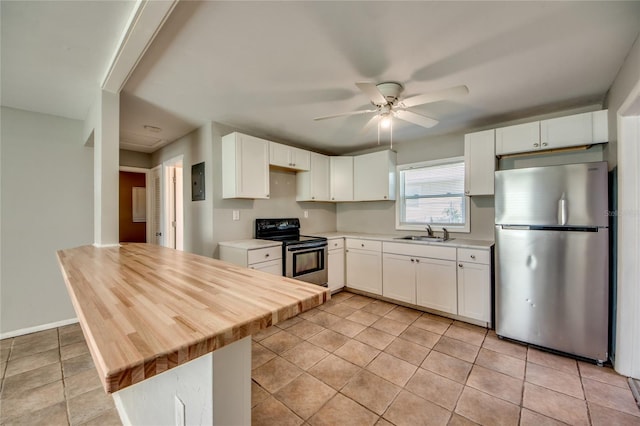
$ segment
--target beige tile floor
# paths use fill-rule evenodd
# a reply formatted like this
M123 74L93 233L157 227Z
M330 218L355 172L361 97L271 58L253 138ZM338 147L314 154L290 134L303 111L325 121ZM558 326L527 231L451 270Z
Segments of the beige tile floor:
M253 345L252 419L254 425L390 425L448 424L523 425L589 424L596 425L640 425L640 414L625 378L608 369L498 339L492 331L346 292L335 295L329 303L255 335ZM111 399L102 389L79 327L75 325L0 341L0 367L2 374L0 401L0 424L93 425L120 425Z

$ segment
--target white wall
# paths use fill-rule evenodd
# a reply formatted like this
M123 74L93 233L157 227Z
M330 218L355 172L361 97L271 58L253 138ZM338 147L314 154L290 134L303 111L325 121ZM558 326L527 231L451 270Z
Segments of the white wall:
M0 334L75 318L75 313L69 299L56 257L56 250L93 243L93 149L83 146L82 133L83 125L81 121L1 107L1 208L1 293Z

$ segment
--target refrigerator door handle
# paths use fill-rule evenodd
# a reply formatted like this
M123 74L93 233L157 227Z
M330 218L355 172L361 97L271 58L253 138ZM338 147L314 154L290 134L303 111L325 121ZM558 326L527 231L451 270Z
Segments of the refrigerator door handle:
M568 217L567 210L567 201L563 196L558 202L558 225L566 225Z
M530 226L524 225L501 225L501 229L510 230L530 230L531 228Z

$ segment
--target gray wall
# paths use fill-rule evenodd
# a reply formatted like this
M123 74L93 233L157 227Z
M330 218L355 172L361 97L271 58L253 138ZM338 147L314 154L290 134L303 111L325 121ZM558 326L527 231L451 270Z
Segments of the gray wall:
M138 152L126 150L119 150L119 165L122 166L145 168L149 169L152 165L152 155L147 153Z
M0 303L0 332L4 333L76 318L56 258L56 250L93 243L93 148L83 147L81 121L1 107L1 198Z
M185 250L208 256L218 257L217 242L253 238L255 217L299 217L301 221L302 231L306 233L332 231L336 229L336 206L330 203L295 202L296 178L294 172L271 169L270 174L270 200L260 200L222 199L221 137L235 130L216 123L212 123L202 127L156 152L152 157L152 165L156 165L180 154L184 154L185 192L184 204ZM190 201L190 173L191 165L205 160L205 180L206 200L194 202ZM232 210L240 210L240 221L232 221ZM304 219L304 211L308 211L308 218Z
M379 201L377 202L340 203L337 207L337 229L341 231L362 232L406 235L409 231L399 231L395 229L395 201ZM394 149L397 153L397 164L400 165L464 155L464 133L456 133L409 143L395 144ZM471 233L457 233L456 238L493 240L494 208L493 197L471 197L471 208L470 213Z

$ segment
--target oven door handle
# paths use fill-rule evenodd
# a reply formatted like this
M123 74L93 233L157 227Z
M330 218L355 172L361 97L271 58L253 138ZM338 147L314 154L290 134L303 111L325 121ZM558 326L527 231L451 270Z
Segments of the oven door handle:
M287 251L291 252L308 251L325 248L329 245L326 241L322 243L314 243L302 244L293 246L289 246L287 247Z

